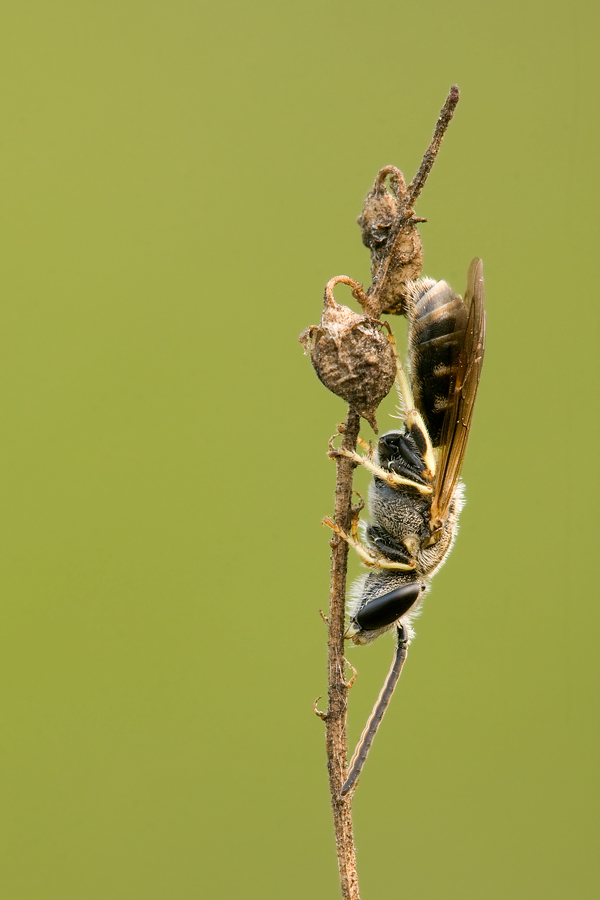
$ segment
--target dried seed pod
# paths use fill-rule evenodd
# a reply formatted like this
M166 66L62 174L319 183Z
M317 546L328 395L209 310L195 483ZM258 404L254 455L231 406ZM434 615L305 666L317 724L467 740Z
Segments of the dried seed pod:
M401 225L383 262L373 274L373 283L370 291L377 300L376 313L407 315L409 291L407 284L418 279L421 271L423 258L420 238L414 219L410 219Z
M390 342L381 329L382 323L368 316L357 314L347 307L337 304L333 298L332 289L335 284L341 281L352 286L357 297L362 300L367 300L358 283L344 276L339 276L328 283L325 293L325 306L319 326L311 326L298 338L310 356L317 375L325 386L344 400L369 422L376 433L378 429L375 414L380 402L390 391L396 377L396 361Z
M368 292L368 310L376 316L383 314L407 314L407 282L417 280L420 274L422 265L422 247L416 224L423 220L415 218L412 209L407 208L407 191L404 178L399 169L388 165L378 173L373 187L367 196L358 224L361 228L364 244L371 250L371 267L373 283ZM390 190L385 186L388 175L390 180Z
M388 166L380 171L371 190L365 200L362 212L357 221L361 229L363 243L371 252L371 259L374 272L384 258L385 249L389 239L391 230L398 218L398 197L402 196L406 190L404 179L401 172L394 167ZM386 177L390 175L390 187L393 193L386 187Z

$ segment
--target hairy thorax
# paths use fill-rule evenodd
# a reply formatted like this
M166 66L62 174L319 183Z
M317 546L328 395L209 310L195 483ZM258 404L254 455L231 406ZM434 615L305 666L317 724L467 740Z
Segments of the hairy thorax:
M409 487L394 488L376 477L372 482L369 491L369 510L374 521L389 534L394 543L400 545L406 549L416 564L416 573L425 577L431 576L442 563L451 548L455 535L458 516L463 504L463 491L462 484L458 485L449 509L449 513L436 543L430 545L431 533L430 529L431 507L430 498Z

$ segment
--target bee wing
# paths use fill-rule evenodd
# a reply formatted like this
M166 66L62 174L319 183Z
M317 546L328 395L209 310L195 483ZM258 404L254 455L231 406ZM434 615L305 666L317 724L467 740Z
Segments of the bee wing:
M432 501L431 524L432 531L438 529L446 519L452 497L461 473L483 361L485 336L485 316L483 290L482 261L475 258L469 268L464 302L468 309L468 315L463 342L459 355L455 380L444 419L440 443L442 449L437 471L434 495Z

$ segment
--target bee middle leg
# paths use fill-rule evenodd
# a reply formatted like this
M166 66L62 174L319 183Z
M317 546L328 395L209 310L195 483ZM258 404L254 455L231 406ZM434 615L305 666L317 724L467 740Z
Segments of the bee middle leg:
M388 559L397 562L403 562L414 567L414 562L407 548L396 541L383 528L372 524L367 527L366 535L370 545L372 545L384 556Z
M352 528L352 535L348 535L328 516L323 519L323 524L330 528L353 548L363 563L370 567L401 571L411 571L415 569L416 564L411 558L409 562L396 559L389 559L381 554L376 553L369 547L359 539L357 530L358 516L353 517Z

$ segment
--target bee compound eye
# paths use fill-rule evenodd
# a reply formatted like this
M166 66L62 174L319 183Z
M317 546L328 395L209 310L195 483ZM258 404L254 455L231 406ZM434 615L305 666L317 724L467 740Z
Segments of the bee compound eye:
M400 445L401 434L398 432L388 432L379 439L378 446L378 451L381 461L387 461L398 456L400 451Z
M418 598L421 591L420 583L414 582L402 586L369 601L355 616L355 621L364 631L371 631L390 625L407 612L414 604Z
M396 448L398 445L398 441L401 436L401 432L390 431L380 437L379 442L379 446L383 448Z

